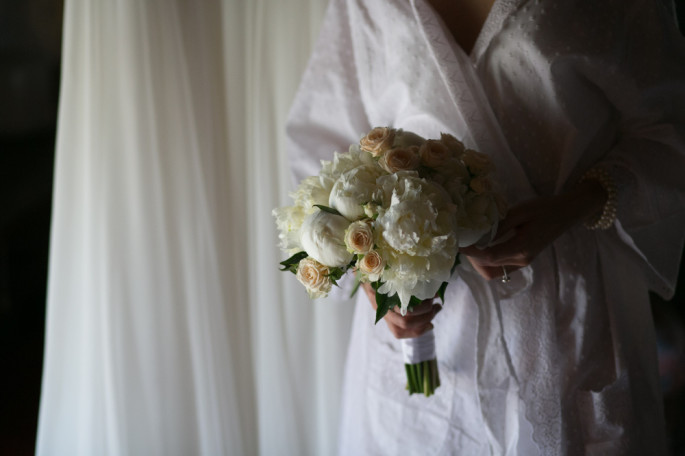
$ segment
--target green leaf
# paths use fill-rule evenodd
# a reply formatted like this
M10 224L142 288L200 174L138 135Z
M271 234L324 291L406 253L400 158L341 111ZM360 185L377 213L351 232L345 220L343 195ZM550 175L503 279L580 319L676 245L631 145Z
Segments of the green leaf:
M350 298L354 297L361 285L361 271L360 273L359 269L355 275L355 284L350 294Z
M376 305L377 303L376 319L375 323L377 323L384 317L387 312L395 306L399 304L399 296L396 294L389 296L386 294L379 293L378 290L382 285L384 283L377 281L372 283L372 287L376 292Z
M279 263L284 267L279 270L284 271L289 271L296 274L298 265L301 260L308 257L308 254L303 251L295 254L289 258Z
M414 296L411 296L408 308L408 310L413 310L413 307L418 306L422 303L422 301ZM398 306L402 304L401 303L398 303ZM398 302L399 302L399 298L398 297Z
M334 283L338 280L345 274L346 270L345 270L341 268L331 268L330 267L328 276L333 283Z
M450 274L451 275L453 275L457 267L460 263L460 255L458 252L455 258L455 261L451 269Z
M312 206L317 207L317 208L324 212L330 213L336 215L342 215L340 212L335 209L322 205L321 205L316 204Z
M385 315L389 311L388 295L376 292L376 303L377 307L376 312L376 317L375 324L377 324ZM373 287L376 288L378 287Z
M444 294L448 285L448 282L443 282L438 290L437 294L443 304L444 304L445 300Z

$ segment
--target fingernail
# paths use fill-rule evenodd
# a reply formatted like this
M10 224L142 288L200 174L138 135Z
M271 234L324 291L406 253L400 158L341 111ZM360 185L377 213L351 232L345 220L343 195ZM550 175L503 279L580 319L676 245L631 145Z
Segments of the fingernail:
M434 315L441 311L443 306L436 304L434 306L433 304L433 309Z

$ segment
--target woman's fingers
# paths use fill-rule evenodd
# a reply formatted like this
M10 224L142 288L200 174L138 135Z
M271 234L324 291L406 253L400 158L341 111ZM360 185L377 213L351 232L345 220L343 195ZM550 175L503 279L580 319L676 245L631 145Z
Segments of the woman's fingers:
M440 311L441 305L431 305L428 311L420 314L408 314L404 316L394 312L388 312L385 317L386 321L403 329L412 329L424 326L432 320L436 313Z
M529 243L529 237L526 230L518 230L511 239L496 245L482 249L473 246L460 249L460 253L464 254L470 259L473 265L475 259L482 266L492 267L511 266L523 267L528 265L534 258L538 252L533 248L534 244Z
M477 262L477 259L471 257L467 257L476 271L483 277L488 280L497 279L501 279L504 275L504 268L506 268L507 275L508 274L517 270L521 267L512 265L496 266L485 266Z
M384 319L389 329L394 336L399 339L406 338L413 338L419 336L433 327L431 322L434 317L443 307L438 304L433 304L433 299L429 299L423 301L404 316L400 315L398 307L385 314ZM362 286L374 309L376 309L375 292L370 284L364 283Z
M394 325L388 324L389 329L395 338L399 339L414 338L418 337L427 331L434 328L432 323L429 323L424 326L415 328L407 329L400 328Z

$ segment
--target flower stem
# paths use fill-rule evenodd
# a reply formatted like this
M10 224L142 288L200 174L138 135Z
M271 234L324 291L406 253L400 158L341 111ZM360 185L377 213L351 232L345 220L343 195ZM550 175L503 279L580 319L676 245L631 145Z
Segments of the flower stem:
M433 360L425 361L415 364L405 364L405 369L407 377L407 389L410 395L415 393L422 394L428 397L434 394L436 388L440 386L439 372L437 366L437 362L434 358Z

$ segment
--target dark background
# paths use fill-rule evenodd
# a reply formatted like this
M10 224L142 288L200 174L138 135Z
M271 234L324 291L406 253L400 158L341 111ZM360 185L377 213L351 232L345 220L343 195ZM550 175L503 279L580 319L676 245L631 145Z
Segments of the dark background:
M31 455L34 451L41 378L52 182L59 80L62 13L62 0L0 0L0 455Z
M59 82L62 10L63 0L0 0L0 455L32 455L34 451L40 392L42 361L54 150ZM685 285L685 274L681 273L681 280L676 297L668 304L655 297L653 307L659 340L660 365L671 444L675 454L685 454ZM676 2L682 19L685 0Z

